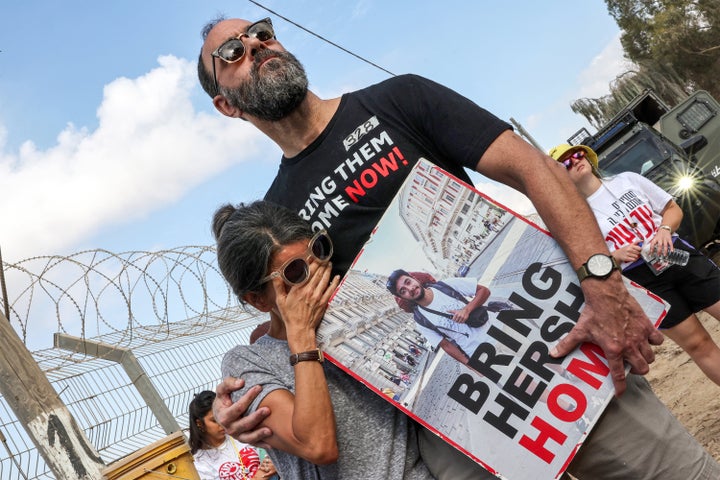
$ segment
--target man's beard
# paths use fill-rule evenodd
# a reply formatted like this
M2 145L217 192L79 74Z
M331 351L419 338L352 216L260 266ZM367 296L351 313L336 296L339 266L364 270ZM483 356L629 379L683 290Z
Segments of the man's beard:
M269 121L277 121L284 118L298 107L306 96L308 89L308 83L306 74L302 66L295 56L288 52L263 49L256 52L250 74L250 79L236 88L230 88L220 87L220 93L226 97L230 105L262 120ZM279 60L271 60L263 66L263 75L259 73L258 66L269 57L277 57Z

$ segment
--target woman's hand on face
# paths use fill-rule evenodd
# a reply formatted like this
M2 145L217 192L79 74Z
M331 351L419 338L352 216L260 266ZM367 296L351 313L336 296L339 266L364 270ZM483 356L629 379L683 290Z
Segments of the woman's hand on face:
M340 277L336 275L331 282L331 263L322 264L314 261L309 264L309 280L301 286L287 286L280 277L273 280L273 286L275 290L277 307L287 329L309 330L315 332L326 310L329 301L340 281Z

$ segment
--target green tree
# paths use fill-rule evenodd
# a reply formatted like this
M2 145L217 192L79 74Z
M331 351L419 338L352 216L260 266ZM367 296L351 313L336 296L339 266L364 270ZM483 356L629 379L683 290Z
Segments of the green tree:
M690 93L690 89L685 87L684 82L672 67L651 62L642 62L632 69L616 77L610 84L610 94L599 98L585 98L574 101L571 105L573 112L584 116L592 126L598 130L634 98L647 89L652 89L667 105L671 106L676 104Z
M609 13L616 21L622 31L621 40L627 58L636 63L650 66L654 64L672 68L677 72L685 87L708 90L713 96L720 96L720 2L716 0L606 0Z
M634 69L619 76L610 84L611 94L597 99L579 99L572 103L572 110L586 117L593 126L598 128L617 113L629 100L646 88L653 88L658 95L670 105L674 105L687 94L696 89L703 89L720 99L720 0L605 0L610 14L616 21L622 31L621 40L626 57L636 65Z

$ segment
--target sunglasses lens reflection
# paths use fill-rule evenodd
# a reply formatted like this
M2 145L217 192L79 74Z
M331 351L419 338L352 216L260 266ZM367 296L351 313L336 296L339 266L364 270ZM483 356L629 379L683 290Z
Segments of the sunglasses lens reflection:
M259 40L264 42L270 40L275 36L274 31L272 27L269 23L265 22L258 22L249 29L248 34L250 36L255 37Z
M320 260L325 260L329 259L332 253L332 245L328 236L323 233L316 238L311 247L312 254Z
M244 55L245 51L245 47L243 43L240 39L232 39L227 42L219 49L218 54L223 60L229 63L236 62Z
M243 57L246 50L242 40L242 36L256 38L260 41L264 42L273 39L275 35L272 25L267 21L260 21L250 26L249 30L239 38L230 39L218 48L216 56L228 63L233 63L238 61Z
M586 155L584 150L578 150L570 155L569 157L561 162L565 167L569 171L573 165L573 160L574 160L578 161L584 159Z
M292 261L285 266L283 273L284 276L287 281L293 284L299 284L303 282L307 279L308 275L308 265L304 259L299 258Z

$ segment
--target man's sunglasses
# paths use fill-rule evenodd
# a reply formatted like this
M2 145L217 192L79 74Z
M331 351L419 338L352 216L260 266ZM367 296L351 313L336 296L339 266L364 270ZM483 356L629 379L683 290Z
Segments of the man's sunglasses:
M565 167L568 170L572 167L573 163L573 159L578 161L584 159L586 155L584 151L582 150L578 150L561 162Z
M243 37L256 38L262 42L268 41L275 38L275 34L270 17L251 24L246 31L235 38L232 38L221 44L216 50L211 53L212 59L213 75L216 94L219 89L216 73L215 58L218 58L229 64L240 61L244 56L246 52L246 47L242 40Z
M277 270L271 273L260 281L260 286L278 277L282 278L284 282L290 286L298 286L303 284L309 279L309 265L306 259L313 258L321 263L327 263L331 258L333 251L333 245L327 232L323 230L315 234L309 242L306 254L302 256L290 259L286 262Z

